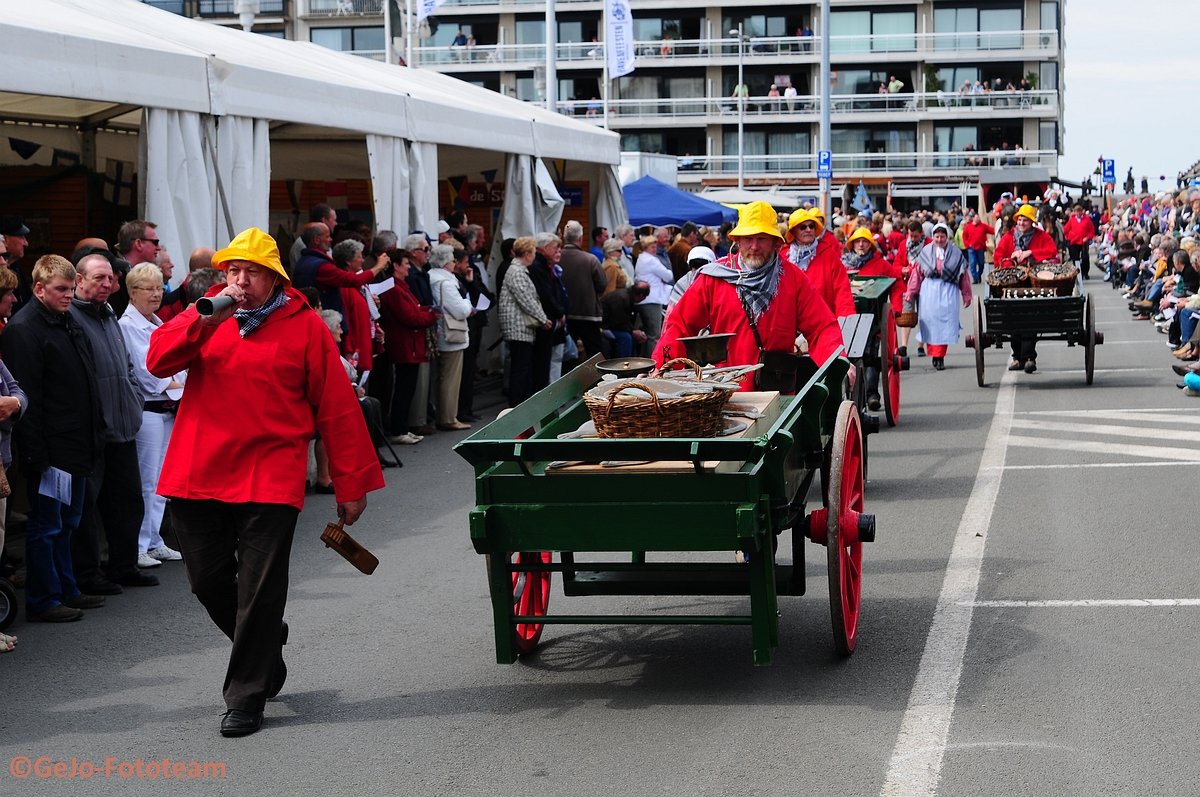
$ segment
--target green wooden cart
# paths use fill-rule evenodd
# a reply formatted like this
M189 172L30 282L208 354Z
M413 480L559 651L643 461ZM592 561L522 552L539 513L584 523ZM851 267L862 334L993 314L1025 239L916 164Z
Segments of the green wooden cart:
M851 285L857 315L840 319L847 356L861 370L868 367L879 369L882 406L888 426L897 426L900 416L900 372L909 369L908 358L899 356L897 328L889 294L896 280L890 277L874 276L851 276ZM865 380L857 379L854 399L862 412L866 410ZM864 421L867 431L878 431L878 421L868 424Z
M857 406L845 396L849 361L839 357L815 368L797 395L739 393L734 401L759 400L762 414L740 437L685 439L559 439L589 418L581 396L598 381L597 356L454 447L475 469L476 505L470 515L470 535L476 551L486 556L498 662L510 663L536 649L546 624L723 624L751 626L754 663L767 665L778 642L778 597L804 594L804 538L826 546L834 647L845 656L855 649L860 604L862 543L874 540L875 517L864 512L862 438ZM749 595L749 614L548 615L552 574L558 572L565 596L626 595ZM821 473L821 507L810 513L804 507L816 474ZM778 561L779 535L791 529L791 561ZM745 553L746 562L735 561L734 551Z

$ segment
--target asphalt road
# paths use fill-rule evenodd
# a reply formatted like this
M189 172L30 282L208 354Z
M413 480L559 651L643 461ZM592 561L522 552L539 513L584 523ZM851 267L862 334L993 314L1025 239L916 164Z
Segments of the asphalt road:
M268 707L265 729L241 740L217 735L227 646L190 594L177 562L157 568L163 585L124 593L69 626L16 624L20 648L1 657L0 795L215 794L294 795L919 795L1193 795L1200 792L1194 725L1200 706L1192 672L1200 631L1196 565L1200 551L1192 509L1200 439L1200 406L1176 389L1164 340L1147 323L1132 323L1118 294L1093 281L1103 333L1094 386L1084 386L1082 348L1042 343L1037 374L1007 374L1005 352L987 352L987 388L977 387L972 352L952 347L944 373L915 357L903 383L901 425L871 437L867 508L878 516L878 542L866 548L860 648L848 661L833 654L823 553L809 544L807 596L781 599L781 639L771 667L752 667L747 627L548 627L539 653L514 665L496 665L483 561L470 546L465 522L473 499L471 471L448 447L464 435L440 433L400 452L405 462L352 530L383 561L375 576L362 577L316 539L333 512L332 496L312 497L302 515L293 557L287 687ZM743 614L747 602L732 598L564 598L556 583L550 611L686 611L697 604ZM149 761L222 763L224 777L152 779ZM78 777L19 777L25 759L74 764Z

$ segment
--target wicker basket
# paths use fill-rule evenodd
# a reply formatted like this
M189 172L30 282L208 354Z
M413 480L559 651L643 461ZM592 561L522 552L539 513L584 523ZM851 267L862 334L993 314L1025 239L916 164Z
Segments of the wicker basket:
M1073 264L1056 262L1046 262L1036 264L1030 268L1029 274L1032 287L1052 291L1058 296L1068 296L1074 293L1078 274L1078 270Z
M1006 289L1026 288L1031 286L1028 270L1024 267L1011 265L1011 261L1003 261L1001 266L993 268L987 275L986 280L992 298L1002 298Z
M895 316L895 323L897 327L908 328L916 327L918 322L918 315L916 311L906 311L900 313Z
M731 390L718 388L711 392L661 398L654 388L642 381L632 380L618 383L604 396L592 395L592 390L584 394L584 402L595 424L598 436L602 438L675 438L714 437L724 430L722 411L731 394ZM698 381L701 374L701 367L690 360L679 358L664 363L663 370L676 363L683 363L692 366ZM637 399L630 397L620 400L620 393L632 388L639 389L649 394L649 398Z

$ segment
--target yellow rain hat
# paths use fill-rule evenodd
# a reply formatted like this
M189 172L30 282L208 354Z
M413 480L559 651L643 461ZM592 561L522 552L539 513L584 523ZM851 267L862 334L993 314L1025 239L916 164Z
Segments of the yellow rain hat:
M854 241L861 239L869 241L874 249L879 249L873 235L867 227L858 227L846 241L845 248L848 251L852 250Z
M792 241L795 237L793 231L795 227L801 223L808 221L813 221L818 224L817 235L819 236L824 232L826 225L824 211L817 207L811 208L802 208L798 209L791 214L788 221L788 228L787 241Z
M228 246L216 252L212 259L212 267L224 270L230 261L247 261L270 269L282 277L286 284L290 284L290 278L282 265L277 245L274 239L259 228L251 227L237 235Z
M1027 203L1020 206L1020 208L1016 211L1015 216L1022 216L1034 222L1037 222L1037 214L1035 208L1030 204Z
M782 238L778 228L778 214L771 204L764 201L756 201L747 204L740 208L738 225L728 233L728 237L746 237L761 234L767 234L777 238Z

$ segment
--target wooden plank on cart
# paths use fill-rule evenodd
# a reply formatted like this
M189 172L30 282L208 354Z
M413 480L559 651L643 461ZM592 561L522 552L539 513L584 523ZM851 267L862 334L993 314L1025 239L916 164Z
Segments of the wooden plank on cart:
M867 313L839 317L839 322L842 332L846 355L850 359L859 359L863 357L872 332L872 327L874 320L874 314Z

